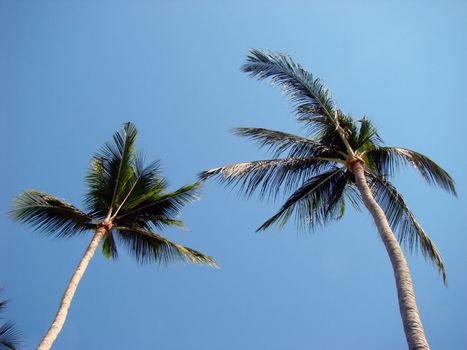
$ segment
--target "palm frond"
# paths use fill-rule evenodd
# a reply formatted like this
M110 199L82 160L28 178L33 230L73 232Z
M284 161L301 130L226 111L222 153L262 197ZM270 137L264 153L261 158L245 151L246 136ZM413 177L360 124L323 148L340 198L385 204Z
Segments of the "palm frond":
M370 161L374 164L379 174L386 176L390 176L394 174L397 169L402 165L410 164L415 168L430 185L436 185L449 193L457 196L454 182L448 173L433 161L426 156L417 152L408 149L397 147L379 147L367 152L366 155Z
M22 336L20 332L11 321L7 321L2 325L0 327L0 349L18 350L22 342L21 340ZM0 312L3 312L8 302L7 300L0 300Z
M342 155L325 145L312 140L291 134L273 130L261 128L234 128L234 134L238 136L246 137L259 143L261 147L268 147L268 149L274 152L273 157L280 157L284 152L288 151L287 156L289 158L322 157L342 158Z
M308 129L312 139L317 142L330 148L346 154L348 153L346 146L343 140L343 136L354 150L358 140L358 129L355 120L351 117L338 110L332 119L326 116L301 116L297 119L304 123L305 127ZM338 129L342 130L342 135L336 130Z
M11 350L18 350L21 342L20 340L21 334L17 329L12 322L9 321L0 326L0 349Z
M445 284L447 283L445 268L441 254L422 227L418 222L406 204L402 196L388 180L381 176L366 172L366 176L369 180L369 184L375 199L382 208L393 231L397 232L398 238L400 243L408 247L411 252L419 249L425 258L433 262L442 277Z
M142 264L147 263L154 263L165 264L175 262L190 262L198 264L206 264L214 267L218 267L217 262L211 257L192 249L175 243L155 233L146 230L133 227L123 227L119 226L114 228L118 233L118 237L128 249L130 254L134 256L138 262Z
M160 229L168 225L174 225L179 227L184 226L182 222L176 219L180 212L186 205L195 201L198 199L198 192L202 182L197 182L192 184L186 185L172 192L162 192L158 191L154 192L152 196L139 203L127 211L123 211L115 218L118 225L148 229L152 227Z
M344 193L348 180L345 167L340 168L334 168L327 172L315 176L309 179L289 197L278 212L259 227L256 232L264 230L274 224L279 223L281 227L286 224L292 214L295 213L297 223L299 227L312 229L324 225L331 220L338 219L343 216L343 211Z
M366 151L375 147L379 145L383 142L378 133L377 129L368 118L365 117L360 120L359 119L360 127L358 132L358 136L354 145L355 150L362 152Z
M110 204L112 200L112 187L109 175L105 173L105 169L104 165L106 161L104 158L95 156L91 159L89 168L85 179L88 189L84 197L84 204L92 216L101 219L105 218L108 214L110 208Z
M122 199L118 208L114 212L113 216L115 217L119 215L119 213L125 213L139 206L144 203L149 199L154 198L162 194L166 189L168 185L168 181L161 175L160 167L161 169L160 161L155 161L147 166L144 166L144 160L142 154L140 154L135 158L133 175L126 184L126 188L122 192L126 194Z
M4 311L8 302L7 300L0 300L0 313ZM2 290L1 288L0 291Z
M247 62L242 67L242 71L261 80L270 78L273 85L280 85L285 93L289 97L295 108L298 115L307 117L321 115L329 118L333 118L336 107L333 99L327 87L321 82L319 78L315 78L300 65L296 63L286 54L261 51L252 48L247 58Z
M204 180L211 177L215 177L218 181L227 185L239 185L240 191L249 196L259 189L261 198L269 194L269 198L275 199L282 189L286 192L292 189L298 184L311 177L333 166L335 162L318 158L285 158L283 159L263 160L234 164L216 168L202 172L199 176Z
M30 190L22 193L17 196L14 201L13 208L10 212L11 217L16 221L32 225L37 230L51 233L56 237L69 237L81 232L96 229L95 221L89 216L70 204L51 195L34 190Z
M160 224L156 226L161 228L164 226L173 226L179 228L183 230L188 230L188 229L181 220L169 218L165 216L161 215L154 215L153 218L154 221Z
M112 141L107 142L95 155L91 162L91 166L86 177L86 181L88 186L88 190L85 196L85 201L90 211L101 218L106 217L110 212L118 207L125 195L124 189L128 182L134 175L133 165L135 156L135 145L137 134L137 128L131 123L125 123L123 129L115 133Z
M102 252L104 256L108 259L114 259L114 260L118 259L118 253L115 241L112 232L109 232L105 237L102 246Z
M345 191L345 197L347 201L351 204L353 208L359 211L361 211L363 207L363 203L359 192L358 189L354 183L354 179L353 174L347 174L349 181L348 185Z

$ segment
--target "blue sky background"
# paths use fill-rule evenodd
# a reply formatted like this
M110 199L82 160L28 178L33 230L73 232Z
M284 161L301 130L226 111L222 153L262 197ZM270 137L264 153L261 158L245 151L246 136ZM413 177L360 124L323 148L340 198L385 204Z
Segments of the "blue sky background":
M467 2L458 1L202 1L0 1L0 114L3 126L0 145L3 150L0 201L0 280L4 296L12 300L7 314L23 332L27 349L34 349L50 325L63 292L92 235L62 241L54 240L10 221L7 214L13 197L21 191L33 187L80 205L85 189L83 179L91 156L126 121L133 121L139 129L138 147L145 151L148 160L161 159L172 189L194 181L199 171L225 164L268 157L253 144L228 133L234 126L255 126L300 133L285 97L275 88L247 77L239 69L251 47L285 52L327 83L341 108L356 117L369 116L379 128L386 144L408 147L428 155L451 173L457 184L459 199L425 185L420 177L408 168L394 180L411 208L444 255L450 286L445 289L434 268L419 255L409 257L420 312L432 349L467 349L467 226L465 221L467 172L465 167L467 78ZM368 213L348 210L343 220L313 234L298 234L292 222L282 231L273 229L257 235L253 231L281 205L242 197L210 181L204 187L201 200L185 209L182 217L190 231L168 230L165 236L214 256L223 267L218 270L193 265L139 266L123 252L118 262L108 261L99 253L93 259L79 287L66 322L54 349L269 349L406 349L391 266Z

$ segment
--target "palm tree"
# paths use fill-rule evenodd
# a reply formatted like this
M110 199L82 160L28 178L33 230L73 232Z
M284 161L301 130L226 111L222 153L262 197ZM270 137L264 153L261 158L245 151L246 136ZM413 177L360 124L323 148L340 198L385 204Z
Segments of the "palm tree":
M398 147L384 147L375 127L366 117L356 120L339 109L325 85L284 54L252 50L241 70L259 79L270 79L273 84L281 86L292 102L299 122L303 123L309 134L304 137L262 128L236 128L234 134L256 141L273 153L273 159L255 161L223 166L200 173L202 179L214 177L224 184L240 185L240 191L250 196L257 189L262 196L276 197L281 189L291 194L279 210L259 227L257 231L264 230L274 224L284 225L293 214L299 226L313 229L343 217L346 201L358 208L363 203L372 215L393 267L402 319L409 349L429 349L417 308L410 272L400 244L406 245L410 250L419 248L425 257L435 264L446 284L445 268L439 251L409 209L402 196L388 180L401 165L408 164L416 168L428 183L436 185L455 195L454 183L449 174L427 157L414 151ZM398 241L394 234L395 230L398 234Z
M20 337L21 337L20 333L15 326L10 320L0 326L0 350L15 350L19 349L20 343ZM0 303L0 312L3 312L7 304L7 300L2 300Z
M29 190L18 195L11 213L12 217L19 222L33 225L37 230L44 231L57 238L66 238L79 235L86 231L93 231L94 235L71 279L63 296L54 321L38 348L42 350L50 348L61 330L77 287L98 245L102 241L102 252L106 258L114 259L118 258L117 241L128 249L129 253L140 263L167 263L177 261L184 261L217 266L214 259L195 250L176 244L154 232L169 226L183 227L183 223L176 218L184 206L197 199L197 191L200 186L200 182L184 186L173 192L167 192L168 181L160 175L160 165L158 160L144 167L142 154L135 151L135 145L137 130L133 124L127 122L122 130L115 133L111 142L107 142L92 158L91 165L86 177L87 189L84 200L86 211L82 211L70 204L49 194L33 190Z

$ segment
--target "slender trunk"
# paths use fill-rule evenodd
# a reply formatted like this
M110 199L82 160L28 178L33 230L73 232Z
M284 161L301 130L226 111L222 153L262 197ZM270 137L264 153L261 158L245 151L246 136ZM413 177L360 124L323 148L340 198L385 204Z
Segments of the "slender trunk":
M356 184L366 207L370 212L374 220L381 238L384 244L390 259L393 269L396 282L400 312L408 345L410 350L425 350L430 349L426 339L416 303L412 280L406 259L395 236L390 227L384 212L375 200L367 183L365 178L363 165L359 162L354 162L352 166L356 181Z
M107 232L107 228L102 226L96 230L95 234L90 243L76 269L69 283L60 303L57 313L54 320L47 333L36 350L49 350L52 346L63 326L74 295L80 281L83 276L85 271L99 244L99 243Z

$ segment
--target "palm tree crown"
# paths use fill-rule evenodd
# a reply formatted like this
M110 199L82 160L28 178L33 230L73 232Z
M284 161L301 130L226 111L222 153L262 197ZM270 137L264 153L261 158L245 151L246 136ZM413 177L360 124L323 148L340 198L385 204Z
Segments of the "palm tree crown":
M121 131L115 133L111 142L107 142L93 157L86 177L87 191L85 195L85 203L86 211L82 211L74 206L49 194L33 190L26 191L17 196L11 215L17 221L33 225L37 229L58 238L75 236L85 231L94 230L104 225L108 229L103 239L102 252L108 258L118 258L117 240L141 263L151 262L166 263L179 260L216 266L214 259L195 250L174 243L154 232L169 226L183 227L183 223L177 218L182 208L197 199L197 192L200 186L199 182L184 186L172 192L167 191L168 181L160 174L160 163L156 160L145 167L143 155L135 151L137 129L132 123L126 123Z
M299 122L304 124L307 135L303 137L264 128L236 128L234 134L256 141L273 153L273 159L262 160L229 165L208 170L200 174L202 180L213 176L223 183L240 185L240 190L249 195L258 189L262 196L267 195L274 198L282 190L290 194L278 212L261 225L257 231L263 230L274 224L284 225L293 214L299 226L312 229L342 217L347 203L359 208L362 204L352 167L353 163L358 162L364 165L364 174L374 197L383 210L392 229L398 233L399 242L406 245L410 250L418 249L437 266L442 278L446 282L445 268L440 253L409 209L402 196L391 183L389 179L401 165L409 164L419 171L425 180L455 195L454 183L448 173L427 157L414 151L398 147L384 147L376 128L367 117L356 120L339 109L326 86L285 54L252 50L241 70L259 79L270 79L273 84L281 86L292 102Z

